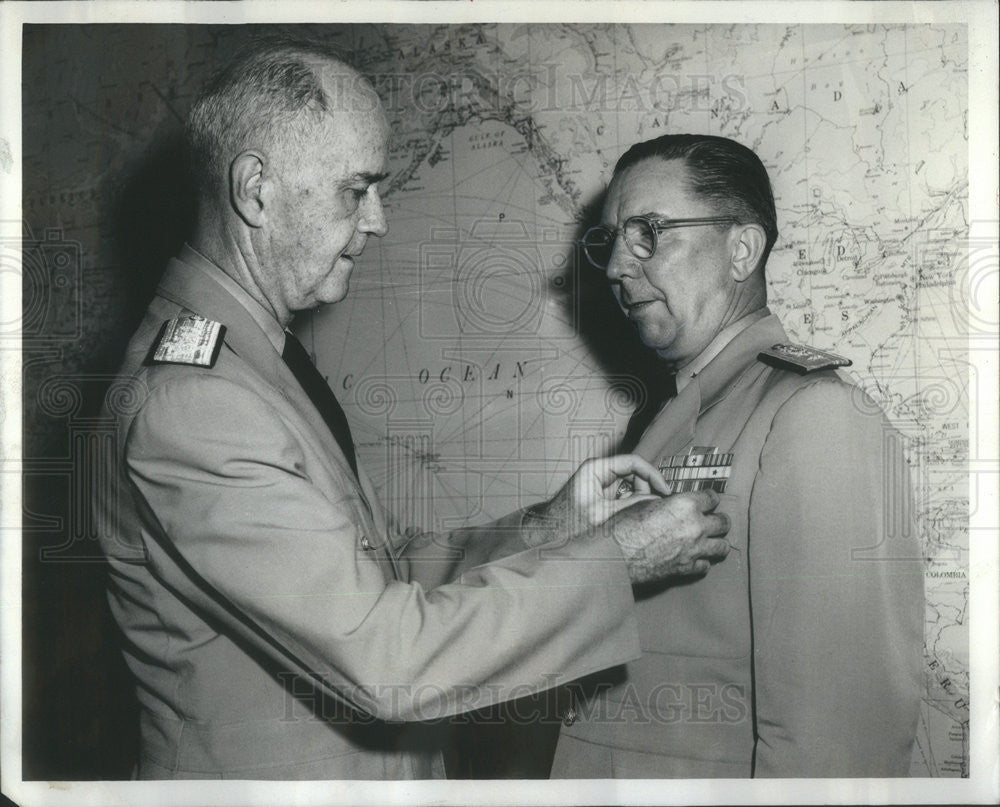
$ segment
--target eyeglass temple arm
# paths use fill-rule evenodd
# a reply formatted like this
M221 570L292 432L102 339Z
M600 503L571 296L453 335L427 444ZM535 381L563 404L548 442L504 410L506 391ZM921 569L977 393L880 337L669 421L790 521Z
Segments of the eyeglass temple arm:
M657 230L663 230L714 223L721 223L726 222L739 223L739 219L733 216L723 216L719 217L707 217L675 220L669 219L649 219L650 224Z

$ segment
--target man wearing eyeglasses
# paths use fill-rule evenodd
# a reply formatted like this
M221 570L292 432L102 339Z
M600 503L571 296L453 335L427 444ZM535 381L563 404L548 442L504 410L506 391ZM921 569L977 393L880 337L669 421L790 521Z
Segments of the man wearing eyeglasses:
M754 152L724 137L669 135L633 146L619 161L604 203L601 222L582 241L589 261L604 272L621 309L674 378L675 386L634 449L660 469L672 490L715 489L732 520L730 557L707 578L689 585L657 584L636 588L643 657L571 686L552 777L878 777L907 775L917 722L923 610L921 553L910 517L906 465L896 437L879 408L835 368L851 363L831 353L790 343L777 318L766 307L765 263L777 237L775 208L767 172Z

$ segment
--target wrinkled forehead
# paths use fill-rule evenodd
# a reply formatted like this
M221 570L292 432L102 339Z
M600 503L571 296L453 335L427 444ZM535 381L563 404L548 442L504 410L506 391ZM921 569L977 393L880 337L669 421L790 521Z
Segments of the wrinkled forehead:
M709 214L708 206L690 190L688 169L681 160L664 160L651 156L615 174L608 188L602 211L602 222L617 226L630 216L648 214L677 218Z

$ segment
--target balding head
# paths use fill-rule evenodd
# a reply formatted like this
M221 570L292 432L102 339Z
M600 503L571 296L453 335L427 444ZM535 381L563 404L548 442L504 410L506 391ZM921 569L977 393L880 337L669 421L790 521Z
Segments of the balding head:
M230 183L229 168L236 156L247 150L259 150L276 160L280 154L297 154L324 117L343 111L373 110L379 107L378 98L366 80L319 43L286 39L256 40L240 53L211 80L191 108L187 129L192 171L202 199L221 199L228 195Z

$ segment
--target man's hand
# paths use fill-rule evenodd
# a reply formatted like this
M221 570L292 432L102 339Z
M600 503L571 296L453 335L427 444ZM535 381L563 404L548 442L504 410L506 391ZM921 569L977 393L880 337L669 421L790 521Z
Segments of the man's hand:
M616 513L601 529L609 530L622 549L633 583L642 583L673 576L690 575L699 576L707 573L711 565L724 559L729 552L730 544L722 538L729 530L730 520L725 514L712 512L719 503L719 495L710 489L653 499L648 497Z
M625 483L623 490L644 494L654 491L659 494L667 494L667 489L661 473L645 459L635 455L622 455L608 458L586 460L552 499L529 508L522 521L523 537L528 544L534 546L559 540L564 542L605 522L617 513L643 499L659 499L659 496L620 498L620 486Z

